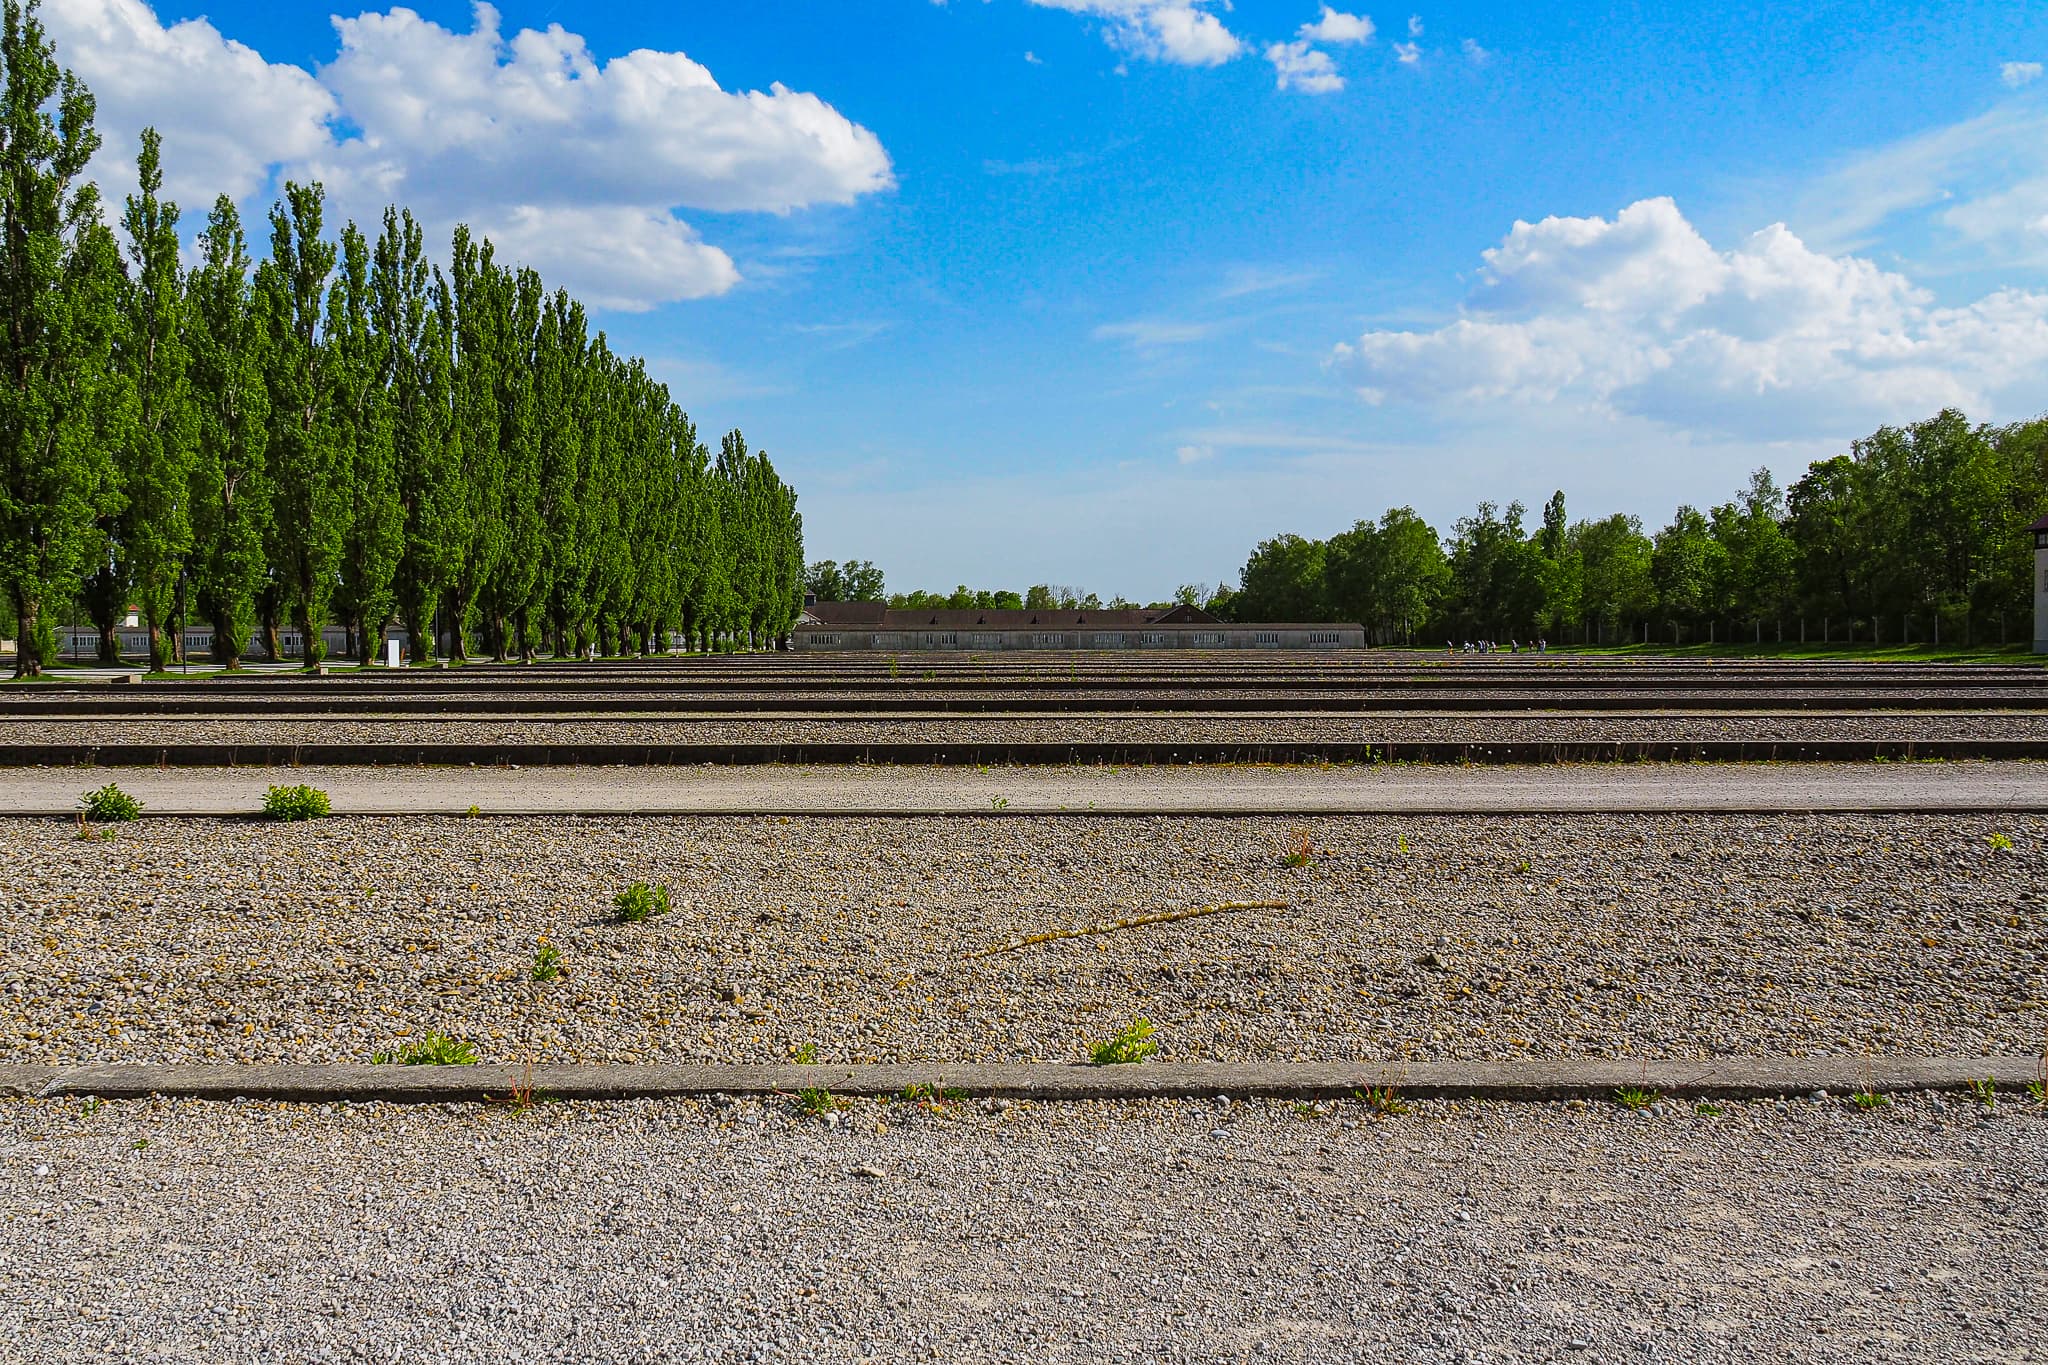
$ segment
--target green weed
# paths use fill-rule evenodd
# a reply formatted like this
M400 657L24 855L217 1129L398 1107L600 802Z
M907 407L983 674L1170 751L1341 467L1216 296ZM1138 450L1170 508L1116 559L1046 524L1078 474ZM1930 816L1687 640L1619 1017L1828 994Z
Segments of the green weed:
M1092 1045L1090 1052L1090 1063L1097 1066L1138 1063L1155 1054L1158 1046L1152 1039L1156 1030L1149 1020L1142 1016L1109 1040Z
M1615 1095L1615 1101L1621 1107L1631 1112L1637 1112L1647 1109L1661 1098L1661 1093L1653 1089L1632 1086L1619 1089Z
M918 1104L935 1112L942 1111L948 1104L957 1102L966 1098L966 1091L951 1087L939 1087L925 1083L913 1083L908 1085L893 1098L900 1102Z
M1976 1101L1987 1108L1995 1109L1997 1104L1996 1086L1994 1078L1988 1077L1979 1080L1971 1080L1967 1082L1968 1092Z
M1725 1114L1724 1106L1710 1101L1702 1101L1695 1104L1694 1111L1698 1115L1706 1117L1719 1117Z
M636 882L614 897L615 918L622 922L637 923L669 913L671 909L669 895L665 886Z
M115 784L110 783L100 788L86 793L80 798L83 821L102 824L125 822L137 819L143 807L141 802L125 792Z
M1399 1096L1397 1089L1391 1086L1382 1086L1354 1092L1354 1097L1375 1114L1386 1117L1402 1115L1410 1111L1410 1105Z
M821 1087L809 1087L798 1090L795 1098L798 1109L807 1116L822 1118L827 1114L848 1107L847 1102L832 1095L830 1091Z
M815 1065L818 1061L818 1050L814 1041L807 1041L792 1049L792 1059L794 1063L804 1065Z
M430 1032L421 1039L401 1044L391 1049L373 1053L372 1064L413 1066L422 1065L444 1066L475 1065L479 1060L472 1044L437 1032Z
M996 796L992 798L992 810L999 812L1008 808L1009 802L1007 798L1002 796Z
M1991 850L1995 852L2012 851L2013 845L2011 840L2006 834L1995 832L1988 835L1987 842Z
M531 966L530 979L535 982L549 982L559 979L563 973L563 954L544 937L538 941Z
M1860 1110L1869 1111L1889 1105L1891 1101L1889 1096L1864 1088L1851 1093L1850 1100Z
M1289 868L1303 868L1312 864L1315 851L1312 833L1305 829L1298 829L1291 833L1281 860L1283 866Z
M326 817L330 814L330 801L327 793L307 785L300 784L291 786L273 785L267 789L263 804L263 814L268 818L281 821L300 821Z

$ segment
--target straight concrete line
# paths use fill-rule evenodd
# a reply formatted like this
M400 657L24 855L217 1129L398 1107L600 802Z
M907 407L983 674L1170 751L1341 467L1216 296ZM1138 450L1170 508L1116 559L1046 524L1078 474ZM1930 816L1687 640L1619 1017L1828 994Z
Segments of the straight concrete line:
M1139 806L1050 807L1010 806L1000 809L947 806L745 807L703 806L489 808L470 815L467 807L452 805L440 809L349 807L335 809L330 819L416 818L426 816L472 819L564 818L569 819L754 817L798 819L891 819L1188 818L1217 819L1409 816L1420 818L1540 816L1680 815L1758 817L1797 814L1833 816L1868 815L2048 815L2048 799L1993 803L1949 804L1926 798L1915 801L1821 804L1793 799L1776 805L1663 804L1639 800L1611 805L1529 804L1414 806L1391 803L1252 805L1226 809L1210 804ZM140 816L140 820L263 820L256 812L169 808L153 805ZM77 818L76 802L62 807L20 808L6 812L8 818Z
M256 1065L133 1065L0 1067L0 1095L121 1099L157 1096L219 1100L445 1102L502 1100L525 1088L540 1098L587 1100L778 1094L818 1087L847 1096L890 1096L918 1084L988 1097L1063 1101L1197 1098L1219 1094L1296 1099L1341 1098L1389 1086L1407 1098L1512 1100L1611 1099L1625 1087L1690 1098L1755 1098L1828 1091L1960 1090L1987 1080L2015 1095L2042 1076L2037 1057L1746 1058L1632 1061L1608 1059L1502 1062L1156 1063L1102 1067L1037 1063L627 1066L578 1065L441 1067Z

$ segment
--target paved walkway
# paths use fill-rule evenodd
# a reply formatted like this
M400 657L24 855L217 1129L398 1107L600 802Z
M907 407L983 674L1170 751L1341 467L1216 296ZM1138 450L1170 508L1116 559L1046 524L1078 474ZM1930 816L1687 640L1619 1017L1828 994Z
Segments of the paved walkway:
M83 792L111 780L141 800L150 815L220 815L255 811L268 784L307 782L330 793L336 814L562 814L1043 814L1066 813L1247 814L2030 810L2048 812L2048 765L1990 761L1941 763L1308 768L1098 767L688 767L476 769L0 769L0 815L71 814Z

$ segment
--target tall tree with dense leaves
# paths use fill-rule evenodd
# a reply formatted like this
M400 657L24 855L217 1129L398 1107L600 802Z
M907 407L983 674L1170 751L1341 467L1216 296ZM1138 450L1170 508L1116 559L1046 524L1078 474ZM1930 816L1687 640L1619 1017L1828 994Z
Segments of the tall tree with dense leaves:
M111 354L119 326L121 276L118 248L101 221L97 189L79 179L98 146L92 96L72 73L59 67L32 0L0 0L0 303L0 553L0 583L11 599L20 635L15 676L38 676L52 640L46 605L72 588L101 545L96 520L108 504L114 480L105 447L97 438L112 378Z
M1661 612L1674 626L1701 625L1718 614L1721 606L1715 592L1724 579L1722 567L1725 550L1713 535L1708 519L1690 504L1678 507L1672 522L1655 537L1652 567Z
M270 405L267 462L274 501L268 548L273 579L264 619L266 653L279 658L277 620L287 610L300 631L304 658L309 667L323 656L322 632L327 620L347 522L346 463L332 427L321 321L338 249L323 237L324 191L320 184L286 183L285 198L271 210L272 254L257 269L256 294L266 333L265 373Z
M503 410L510 371L516 364L512 331L516 287L510 274L496 264L493 246L462 225L455 230L451 256L450 290L454 308L453 419L456 443L462 453L457 490L462 512L452 525L456 543L446 614L451 624L451 653L456 660L468 657L463 624L505 553L507 524L505 513L506 457Z
M197 439L191 482L193 547L188 571L198 610L212 625L213 658L229 668L239 668L255 624L256 598L263 584L271 503L265 463L269 399L264 382L263 340L249 278L251 263L234 201L223 195L217 199L201 242L202 262L188 281L186 317Z
M544 290L537 272L520 269L510 281L505 359L498 376L499 443L502 487L494 514L502 520L502 546L483 586L481 604L487 639L494 658L502 662L516 651L523 660L532 656L528 616L537 596L544 536L541 517L540 411L538 397L537 349Z
M1569 538L1580 569L1580 606L1582 626L1591 627L1593 644L1613 643L1626 627L1645 619L1655 609L1655 586L1652 570L1654 546L1635 517L1617 513L1600 520L1578 522L1570 529Z
M1288 533L1261 542L1253 551L1243 571L1235 605L1236 619L1252 621L1316 621L1325 616L1325 544Z
M144 130L138 164L139 194L128 197L123 221L133 268L118 359L134 405L120 468L126 503L120 522L119 559L148 631L151 669L162 672L178 651L169 633L193 541L190 488L196 453L197 418L189 382L183 283L179 259L178 206L161 200L161 138L152 127Z
M390 349L389 403L396 477L403 517L403 540L396 574L395 599L415 663L431 662L437 651L436 632L443 596L454 576L460 549L460 456L453 429L452 303L443 284L434 280L425 257L421 228L409 213L387 210L373 256L372 285L378 328Z
M369 242L352 221L342 232L337 270L328 295L325 327L327 408L338 452L337 473L343 483L349 518L342 538L335 608L351 637L358 662L366 664L379 656L384 631L395 606L394 579L404 544L404 522L389 400L393 366L391 340L378 325Z

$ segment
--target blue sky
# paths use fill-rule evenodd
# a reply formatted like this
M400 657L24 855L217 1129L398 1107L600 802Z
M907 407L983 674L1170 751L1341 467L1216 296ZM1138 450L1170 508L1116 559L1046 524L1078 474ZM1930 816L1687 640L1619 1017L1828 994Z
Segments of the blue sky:
M170 178L194 222L221 189L260 212L283 174L321 175L342 211L367 216L395 196L440 229L470 220L602 309L615 345L647 356L709 439L737 424L799 487L812 557L876 559L896 587L1065 583L1144 598L1233 575L1254 541L1282 530L1322 536L1406 502L1444 529L1482 497L1537 505L1559 486L1580 516L1630 510L1658 526L1677 503L1722 501L1760 463L1787 477L1877 425L1956 403L1988 421L2025 417L2048 406L2048 7L2019 4L1446 5L1397 10L1261 0L896 0L658 4L420 4L407 11L216 1L44 0L62 51L102 96L104 180L118 193L140 121L163 127Z

